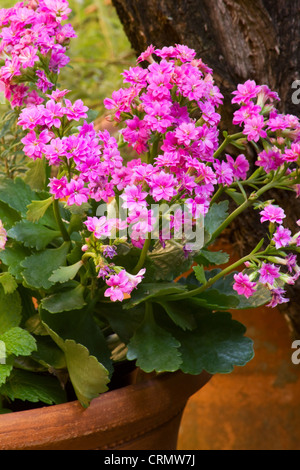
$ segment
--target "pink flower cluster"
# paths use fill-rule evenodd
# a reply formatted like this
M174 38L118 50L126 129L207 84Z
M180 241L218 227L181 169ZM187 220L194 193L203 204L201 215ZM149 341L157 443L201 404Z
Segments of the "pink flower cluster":
M257 142L261 138L265 139L268 136L272 145L260 152L257 159L256 165L263 168L267 174L276 170L286 163L290 163L300 161L300 121L295 115L281 115L276 108L274 103L279 100L278 94L271 91L266 85L258 86L253 80L249 80L244 84L238 85L237 91L233 92L234 96L232 103L241 106L234 114L233 124L243 127L243 132L249 141ZM286 144L287 139L293 143L288 146Z
M56 167L57 176L51 178L49 183L50 193L57 199L65 199L68 205L81 205L90 201L103 202L118 201L127 214L125 218L88 217L85 224L88 235L82 251L96 253L98 274L108 285L105 295L115 301L122 301L141 282L145 273L144 268L134 277L112 262L117 253L116 245L121 242L120 233L130 227L130 233L126 241L141 249L158 221L151 208L152 204L163 203L185 205L189 212L188 222L192 227L200 217L206 216L217 187L227 189L233 185L241 187L240 183L248 179L249 163L244 153L234 157L219 152L219 124L221 118L217 108L223 103L223 97L214 81L211 69L198 58L194 50L179 44L158 49L151 45L138 59L136 65L123 73L124 87L114 92L103 102L111 114L109 119L121 124L120 141L135 150L137 158L126 162L121 153L117 140L106 131L99 131L87 121L88 109L80 99L72 103L66 96L70 90L60 90L56 88L57 76L68 61L66 54L69 39L76 36L71 24L66 24L70 10L67 0L28 0L19 3L12 8L0 10L0 55L5 58L0 70L0 81L13 108L20 107L18 125L27 133L22 140L25 155L34 160L44 158L51 167ZM244 139L255 143L264 139L264 150L260 152L256 165L268 174L279 169L296 166L300 161L300 126L298 117L280 114L274 106L279 97L266 86L259 86L249 79L245 84L239 85L231 102L240 107L234 114L233 124L243 127ZM279 263L268 260L253 268L252 276L241 273L235 276L234 290L248 298L254 294L258 282L268 286L272 292L272 305L285 301L280 282L294 283L298 275L298 267L293 257L281 258L290 274L280 272ZM270 204L261 213L261 223L268 222L272 225L272 243L276 249L299 245L299 237L283 227L284 211ZM169 219L173 238L182 233L185 216L179 208ZM164 233L159 233L159 239L164 247ZM183 236L181 240L184 252L186 241ZM300 195L299 185L294 188Z
M63 24L71 11L68 4L67 0L28 0L17 3L14 7L7 9L0 9L0 54L4 59L4 63L0 70L0 80L5 86L5 97L10 100L12 107L41 103L43 100L36 91L23 83L34 81L37 89L43 93L54 87L55 76L69 61L66 52L69 39L76 36L71 24Z
M265 285L270 290L271 296L270 307L276 307L278 304L290 302L285 296L286 292L282 287L285 284L294 285L300 276L300 268L297 264L297 255L289 254L279 257L270 256L258 266L253 263L246 263L246 268L252 268L252 274L250 275L243 273L236 274L234 277L235 282L233 288L239 295L243 295L247 298L253 296L257 288L258 283ZM273 227L271 245L275 246L277 250L288 247L294 248L300 246L300 231L293 236L289 229L283 227L283 221L286 216L282 208L269 203L260 213L262 223L267 222ZM285 268L285 272L281 272L281 268ZM297 224L300 225L300 220Z

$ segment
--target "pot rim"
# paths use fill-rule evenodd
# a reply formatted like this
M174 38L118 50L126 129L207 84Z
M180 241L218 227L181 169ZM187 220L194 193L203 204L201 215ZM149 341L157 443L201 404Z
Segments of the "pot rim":
M103 449L116 447L126 440L130 440L142 433L146 433L155 427L160 426L182 413L188 399L208 382L212 376L205 371L198 376L192 376L180 372L161 374L148 380L107 392L92 400L89 408L83 408L80 403L76 401L29 410L0 415L0 450L27 449L42 449L51 438L54 447L58 449L64 446L81 450L78 446L87 445L97 436Z

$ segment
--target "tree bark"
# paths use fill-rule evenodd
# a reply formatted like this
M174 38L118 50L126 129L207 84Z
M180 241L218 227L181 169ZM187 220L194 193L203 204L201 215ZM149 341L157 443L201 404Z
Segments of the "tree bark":
M232 117L231 93L235 90L238 83L242 83L248 79L253 79L259 84L267 84L272 90L277 91L281 99L279 106L281 112L299 115L300 107L292 98L296 90L291 87L295 81L300 79L300 0L214 0L112 0L130 42L137 55L141 53L151 44L159 48L176 44L184 44L196 50L198 56L213 69L216 83L225 97L224 105L221 112L225 129L233 130ZM245 253L262 236L262 227L252 210L236 223L229 234L230 239L239 249L240 254ZM300 296L300 285L291 288L291 303L282 306L295 337L300 337L300 314L298 310L298 304ZM300 203L290 194L278 192L271 195L287 212L287 223L296 230L295 221L300 218Z

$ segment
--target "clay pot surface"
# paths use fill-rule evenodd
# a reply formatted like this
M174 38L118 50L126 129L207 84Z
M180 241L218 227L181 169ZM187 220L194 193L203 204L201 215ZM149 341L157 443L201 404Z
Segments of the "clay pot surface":
M108 392L93 400L89 408L83 409L78 401L58 405L0 415L0 450L175 450L182 413L189 398L201 388L210 380L211 376L205 372L198 376L192 376L179 372L170 374L163 374L149 380Z

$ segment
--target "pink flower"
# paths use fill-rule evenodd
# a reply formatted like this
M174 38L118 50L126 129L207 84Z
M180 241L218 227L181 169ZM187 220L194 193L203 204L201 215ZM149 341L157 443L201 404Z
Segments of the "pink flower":
M273 237L273 240L277 249L288 246L291 242L292 238L291 237L291 232L289 229L285 229L281 224L277 229L277 230Z
M231 167L232 166L228 164L229 163L216 161L214 164L215 172L217 179L218 184L222 184L228 186L230 186L233 182L234 176L233 171Z
M152 45L151 45L138 57L137 62L147 61L151 63L154 60L151 60L152 56L155 52L155 47Z
M60 119L63 115L63 109L60 103L56 103L54 100L50 100L46 103L46 107L44 113L44 121L47 126L49 128L53 126L57 128L61 127L61 121Z
M245 156L245 155L241 154L234 160L230 155L226 155L226 158L229 165L233 173L234 178L237 180L245 180L247 176L247 172L249 171L250 166L249 162Z
M295 144L295 143L291 145L291 149L286 149L283 156L284 160L288 162L295 162L299 160L300 160L300 143Z
M55 17L55 18L59 23L62 21L67 19L69 14L71 13L71 9L69 7L68 1L66 0L44 0L44 6L45 4L44 10L48 12Z
M50 179L49 185L50 191L50 193L54 195L56 199L61 199L65 197L66 195L66 189L68 182L67 178L68 177L64 176L59 179L55 178Z
M124 201L122 205L123 208L127 208L131 210L133 210L137 208L145 207L147 203L146 204L146 199L148 195L148 193L142 190L142 186L138 185L140 186L131 185L131 186L126 187L122 195L120 196Z
M43 112L41 107L39 106L33 106L28 108L24 108L21 112L19 116L18 123L18 125L22 126L23 130L28 129L32 130L33 129L38 126L42 124Z
M267 263L263 263L261 269L259 270L260 276L259 282L263 284L269 284L273 286L275 279L279 278L280 276L280 268L276 266L273 264Z
M45 151L45 146L51 139L51 135L47 129L43 131L37 136L34 130L31 130L21 141L24 145L23 152L29 157L35 160L38 158L42 158L42 155Z
M283 223L283 220L286 216L283 209L277 206L270 204L264 210L260 212L261 218L261 223L266 222L276 223L280 225Z
M84 223L87 227L87 228L90 232L94 233L95 238L99 239L111 237L111 228L109 222L105 216L99 218L95 217L88 217L86 221Z
M64 89L65 90L60 90L56 89L50 94L52 95L45 95L49 98L57 102L61 102L64 97L64 96L70 92L70 90Z
M273 308L280 304L287 303L289 302L289 299L288 299L283 296L287 293L282 289L280 288L276 288L271 290L272 297L271 302L266 306Z
M153 197L155 201L159 201L163 199L169 202L176 193L175 188L177 184L175 177L171 174L166 173L162 171L153 175L152 175L149 183L151 187L151 192Z
M139 155L143 153L147 150L148 146L148 141L150 137L150 131L147 124L144 120L140 120L138 116L134 116L134 118L126 121L126 128L122 129L121 133L122 133L124 140L129 143L130 146L134 148Z
M32 46L29 46L24 48L18 56L23 68L32 67L34 67L34 63L38 61L39 61L39 57L37 55L37 48L36 48Z
M111 301L115 302L124 300L124 294L130 294L137 286L142 281L144 274L146 270L144 269L140 270L136 276L131 275L123 269L117 274L111 275L106 281L106 283L109 287L104 294L105 297L110 297Z
M125 70L122 74L124 77L124 82L139 86L141 89L145 87L146 87L147 83L146 79L147 75L147 70L146 70L141 67L130 67L130 69L129 70Z
M39 70L35 72L37 73L36 74L39 78L39 79L36 84L39 89L44 93L49 89L55 86L54 85L54 84L49 81L44 71L43 70Z
M256 98L261 90L261 87L256 85L255 81L248 80L243 84L239 84L237 88L237 91L234 91L233 94L235 97L232 101L232 103L236 103L240 104L243 103L247 104L249 103L251 99Z
M87 115L88 107L84 106L83 102L79 99L74 102L74 104L72 104L70 100L66 99L65 100L66 108L64 109L64 113L69 121L74 120L78 121L83 118L87 118Z
M258 116L261 112L261 107L256 105L251 101L246 106L242 106L239 110L237 110L234 114L233 124L236 125L240 125L240 126L248 120Z
M68 198L67 204L70 205L76 204L74 205L80 206L88 201L88 188L84 188L84 182L81 180L71 180L71 182L67 184L66 189L66 196L70 196Z
M180 145L183 145L188 147L191 143L193 141L197 139L199 133L194 123L181 123L183 124L179 125L175 131L175 136L177 140Z
M252 141L257 142L261 138L267 138L267 134L265 130L264 129L265 125L264 118L262 115L258 115L249 119L247 119L245 123L244 134L248 136L248 141Z
M238 295L243 295L247 298L250 298L254 293L256 289L256 284L255 282L251 282L249 276L245 274L241 273L237 274L235 274L234 277L235 282L233 286L233 290L237 291Z
M1 78L5 81L9 81L12 77L21 75L20 68L21 65L19 60L17 57L13 57L12 60L8 59L6 59L5 64L0 70L0 78Z
M259 153L257 162L255 163L257 167L258 166L263 167L266 173L268 173L272 171L276 171L284 162L284 157L281 153L279 149L276 147L274 147L267 150L265 150L260 153Z

